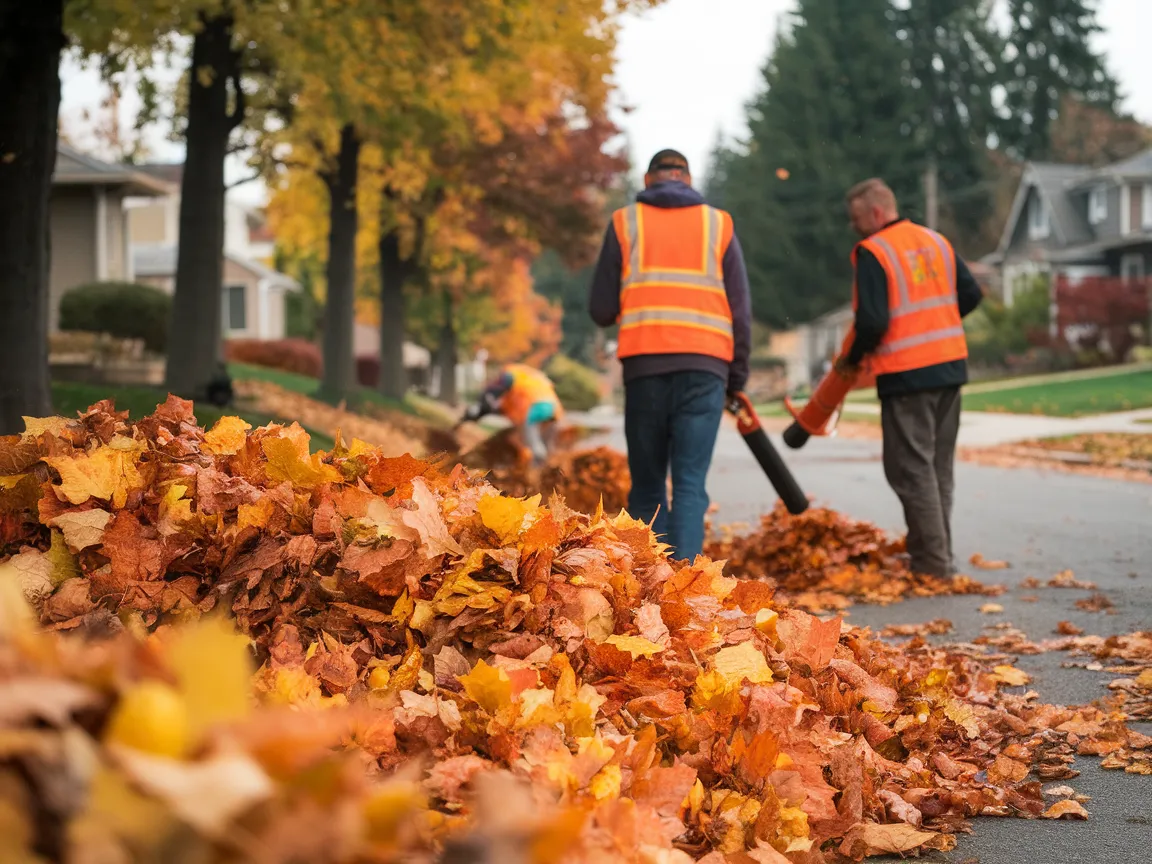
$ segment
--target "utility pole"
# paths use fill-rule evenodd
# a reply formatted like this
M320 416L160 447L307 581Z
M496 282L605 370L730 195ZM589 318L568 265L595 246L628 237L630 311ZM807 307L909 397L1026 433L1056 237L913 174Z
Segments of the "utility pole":
M932 230L937 230L938 224L938 167L935 157L931 156L924 174L925 215L927 227Z

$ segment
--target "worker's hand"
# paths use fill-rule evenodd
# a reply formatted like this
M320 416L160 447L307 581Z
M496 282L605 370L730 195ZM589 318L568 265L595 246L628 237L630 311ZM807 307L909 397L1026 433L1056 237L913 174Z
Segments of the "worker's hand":
M471 405L465 411L463 417L463 421L471 422L475 422L481 418L481 408L477 405Z
M837 357L834 366L835 370L841 375L847 377L857 374L860 369L859 365L855 365L851 363L847 356Z

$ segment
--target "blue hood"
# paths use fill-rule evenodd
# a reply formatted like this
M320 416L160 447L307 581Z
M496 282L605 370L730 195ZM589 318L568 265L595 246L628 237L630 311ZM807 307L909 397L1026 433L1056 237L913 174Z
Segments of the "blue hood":
M695 190L691 186L679 181L665 181L654 185L640 192L637 196L636 200L641 203L667 209L698 206L706 203L705 199Z

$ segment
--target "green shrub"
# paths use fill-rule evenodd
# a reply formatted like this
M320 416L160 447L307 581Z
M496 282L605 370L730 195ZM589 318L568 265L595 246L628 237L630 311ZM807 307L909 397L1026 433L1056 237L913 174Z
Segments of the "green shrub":
M558 397L565 408L574 411L586 411L597 407L601 401L600 377L596 371L580 364L565 355L557 354L547 364L544 371L552 380Z
M970 360L977 365L1002 367L1008 365L1010 358L1025 354L1030 348L1043 346L1048 340L1049 310L1049 287L1046 277L1034 278L1015 292L1013 306L1006 306L995 297L986 297L980 306L966 318L964 324L968 343Z
M160 354L166 351L172 300L171 296L157 288L135 283L101 282L79 286L66 292L60 302L60 329L64 331L78 331L109 334L119 339L141 339L149 352Z

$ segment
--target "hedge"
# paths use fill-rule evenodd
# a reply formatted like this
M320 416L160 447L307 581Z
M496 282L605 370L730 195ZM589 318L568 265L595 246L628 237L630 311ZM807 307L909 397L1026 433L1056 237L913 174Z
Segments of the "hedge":
M149 352L160 354L166 352L169 324L172 307L172 297L158 288L142 284L121 282L98 282L79 286L68 291L61 299L59 326L62 331L105 333L120 339L141 339Z

